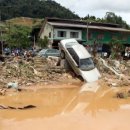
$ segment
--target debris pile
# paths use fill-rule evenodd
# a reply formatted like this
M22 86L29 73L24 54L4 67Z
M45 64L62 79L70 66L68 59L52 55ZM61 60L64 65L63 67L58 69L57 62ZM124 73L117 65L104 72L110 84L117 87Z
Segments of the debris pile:
M55 58L51 57L52 58L34 57L33 59L25 60L20 57L18 58L6 59L6 61L0 63L0 70L1 74L0 81L0 87L7 86L8 83L13 83L11 82L18 83L20 86L25 85L31 83L43 82L46 81L46 82L51 81L59 81L65 79L65 75L64 75L66 71L61 67L60 66L56 66L59 60Z
M126 98L130 97L130 90L125 91L117 92L116 95L117 98Z
M102 77L109 86L117 87L118 86L126 86L130 85L130 61L126 61L124 60L120 61L109 59L105 59L105 60L101 58L99 58L95 60L96 62L97 67L101 73L102 75Z

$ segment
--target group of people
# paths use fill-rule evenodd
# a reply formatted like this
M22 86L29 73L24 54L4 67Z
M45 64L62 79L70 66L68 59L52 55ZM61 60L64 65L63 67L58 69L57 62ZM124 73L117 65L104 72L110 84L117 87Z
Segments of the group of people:
M111 46L108 44L95 44L91 45L86 45L86 48L90 54L91 54L95 57L97 54L103 57L109 57L111 54ZM121 53L120 51L120 55L124 58L122 59L130 59L130 47L126 46L124 50L123 49Z
M12 49L6 48L4 48L4 54L6 55L19 56L23 56L25 58L29 57L33 57L35 54L35 50L33 49L20 49L16 48L11 50Z
M86 48L90 54L92 54L93 56L96 56L97 52L98 54L101 54L102 52L105 51L105 50L103 50L103 45L102 44L93 44L93 45L87 45ZM107 51L107 50L106 50Z

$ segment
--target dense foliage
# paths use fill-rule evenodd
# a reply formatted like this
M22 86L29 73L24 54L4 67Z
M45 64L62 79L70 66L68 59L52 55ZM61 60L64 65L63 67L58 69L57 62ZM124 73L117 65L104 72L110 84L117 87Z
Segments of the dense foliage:
M0 20L5 20L10 19L16 17L26 17L37 18L54 17L70 19L81 19L79 16L52 0L0 0ZM35 25L35 19L34 18L33 24L36 26L31 27L27 27L22 25L12 24L10 23L13 21L9 21L10 24L3 26L0 25L0 31L1 33L3 29L5 33L1 35L0 36L0 41L6 41L10 46L11 47L29 47L34 41L34 36L37 43L38 41L39 46L43 47L47 47L46 46L48 42L48 39L46 38L43 40L37 38L39 31L41 27L41 23L38 25ZM116 15L115 13L111 12L107 12L105 16L102 18L98 18L94 16L87 15L86 17L82 18L82 20L87 21L93 22L108 23L118 24L125 28L130 29L130 27L122 18L122 17ZM121 49L119 48L121 47L117 46L113 49L115 52L115 48L118 49L116 48ZM28 36L30 35L31 37L29 38ZM112 42L113 44L116 42Z
M38 39L38 46L42 48L46 48L48 45L49 41L48 37L45 36L44 39Z
M82 19L87 21L88 20L92 22L96 22L107 23L118 24L125 28L130 29L130 25L127 24L126 21L123 20L121 16L117 16L115 13L111 12L107 12L104 18L97 18L94 16L87 15L86 17L82 18Z
M15 25L13 26L11 25L11 27L8 27L8 29L5 35L4 41L6 41L11 48L14 47L21 48L25 48L30 47L31 44L30 37L31 28L24 26ZM10 25L6 25L9 26L10 26Z
M118 59L119 60L120 59L122 54L121 54L125 49L123 45L120 40L114 39L112 39L109 44L110 44L111 50L111 58L114 59Z
M0 0L0 15L2 20L10 19L16 17L22 17L20 16L26 17L37 18L54 17L70 19L80 19L80 17L73 12L68 9L67 9L56 2L52 0ZM126 21L123 20L121 16L117 16L115 13L111 12L107 12L104 18L98 18L94 16L87 15L87 16L81 19L85 20L94 21L94 22L109 23L119 24L123 27L129 29L130 27L126 22Z
M78 19L79 17L79 16L75 14L68 9L67 9L54 1L50 0L0 0L0 6L1 16L2 20L4 20L16 17L22 17L20 16L27 17L36 18L53 17L63 18L74 19Z

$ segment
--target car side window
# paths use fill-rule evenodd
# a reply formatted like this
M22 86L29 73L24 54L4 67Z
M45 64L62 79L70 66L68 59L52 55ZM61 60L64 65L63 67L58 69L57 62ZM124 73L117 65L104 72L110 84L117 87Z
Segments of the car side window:
M77 64L78 66L79 64L79 58L75 51L74 52L73 48L67 48L67 49L74 60Z
M50 48L49 50L48 48L47 53L52 53L53 52Z
M60 50L55 50L56 53L60 52L58 51Z
M52 49L52 53L55 53L57 51L54 49Z

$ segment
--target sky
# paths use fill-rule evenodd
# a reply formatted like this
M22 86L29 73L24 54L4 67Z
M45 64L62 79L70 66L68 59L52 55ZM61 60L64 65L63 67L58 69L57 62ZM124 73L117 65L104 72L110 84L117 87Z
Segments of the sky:
M106 12L113 12L117 15L122 17L124 21L125 20L130 26L130 4L129 6L130 0L54 0L59 3L63 6L69 9L73 12L75 12L76 15L77 13L80 17L84 17L88 15L89 13L89 15L93 15L97 17L103 18L105 16Z

